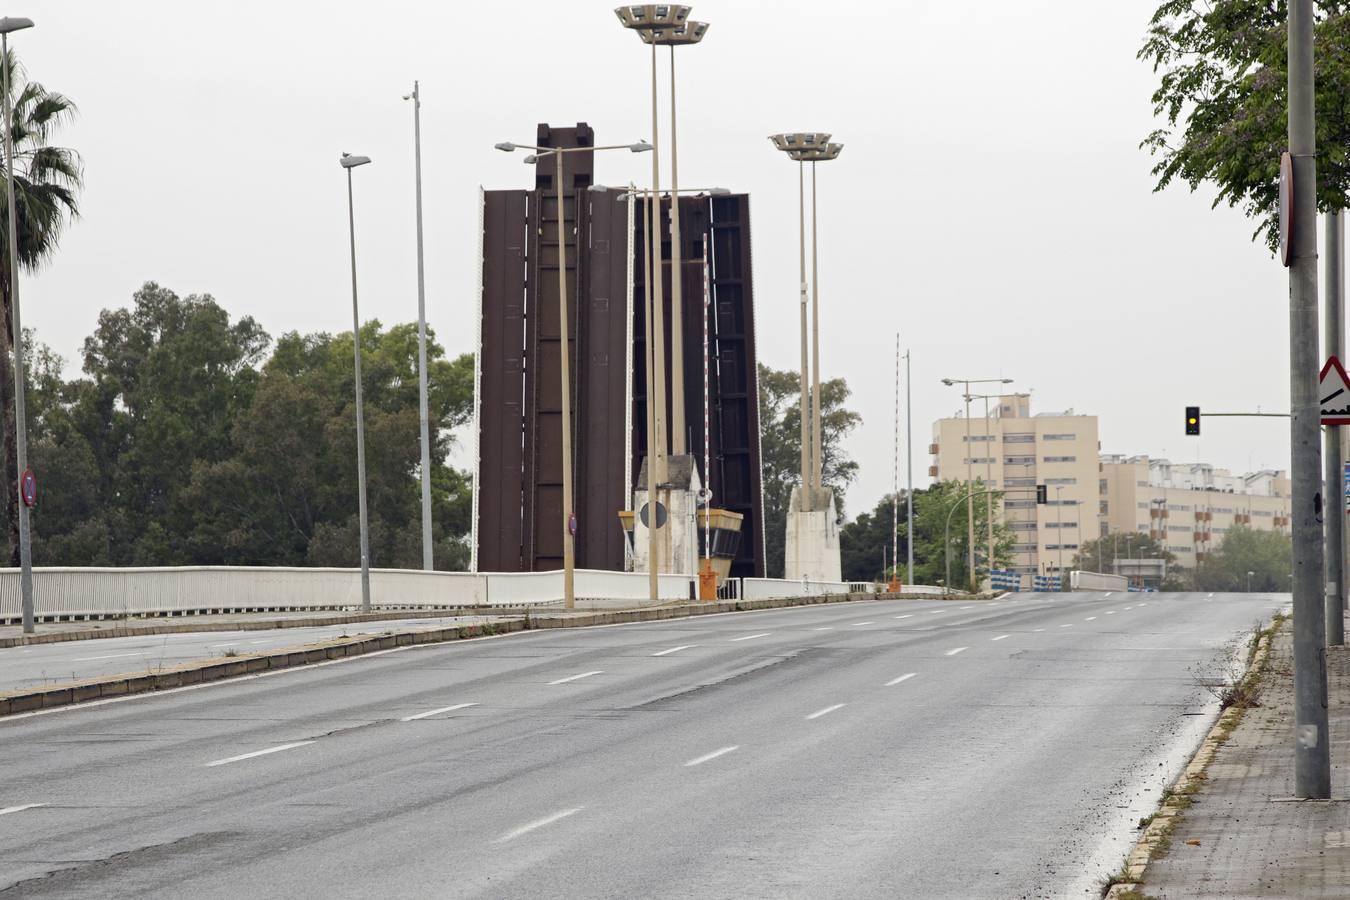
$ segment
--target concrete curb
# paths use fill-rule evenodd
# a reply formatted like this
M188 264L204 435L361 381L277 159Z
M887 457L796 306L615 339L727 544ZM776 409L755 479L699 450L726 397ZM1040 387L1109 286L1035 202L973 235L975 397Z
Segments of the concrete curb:
M302 619L297 618L245 620L236 622L205 622L177 621L170 624L123 625L102 629L55 632L0 638L0 648L5 648L71 641L181 633L268 630L305 627L319 627L413 618L498 617L522 616L527 614L527 607L466 607L455 609L427 610L405 610L367 613L345 613Z
M1165 799L1127 857L1124 869L1133 882L1113 885L1104 896L1104 900L1117 900L1140 888L1148 865L1159 848L1167 842L1176 825L1177 817L1183 815L1183 809L1167 807ZM1183 771L1169 788L1171 793L1185 792L1198 786L1206 778L1206 771L1227 738L1219 735L1225 731L1231 732L1248 708L1231 707L1222 712ZM1270 651L1271 635L1263 634L1242 678L1263 670Z
M277 651L185 663L158 671L104 676L35 689L0 692L0 717L105 698L157 691L217 681L272 670L296 667L405 646L447 642L537 629L570 628L693 617L702 615L882 599L874 593L743 601L728 601L651 609L604 611L566 615L530 615L511 621L339 639Z

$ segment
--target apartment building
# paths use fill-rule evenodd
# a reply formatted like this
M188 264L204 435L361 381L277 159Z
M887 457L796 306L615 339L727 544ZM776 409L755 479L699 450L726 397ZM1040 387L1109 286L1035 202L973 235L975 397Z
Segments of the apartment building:
M1100 461L1100 532L1145 533L1164 544L1177 558L1177 563L1190 569L1217 548L1228 530L1237 525L1289 534L1290 528L1290 482L1285 470L1263 470L1239 476L1206 463L1180 464L1143 455L1102 454Z
M1062 566L1067 571L1081 543L1099 534L1099 457L1098 418L1067 412L1032 414L1030 394L1014 394L971 400L969 419L963 413L934 422L930 477L964 482L979 479L1004 492L1001 509L995 509L995 521L1006 521L1015 535L1013 568L1024 574L1057 574ZM1039 483L1047 485L1048 504L1038 506L1034 490Z

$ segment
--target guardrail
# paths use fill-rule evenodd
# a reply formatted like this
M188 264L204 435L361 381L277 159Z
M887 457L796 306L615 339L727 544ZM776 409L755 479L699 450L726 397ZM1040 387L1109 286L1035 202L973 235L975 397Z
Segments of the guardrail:
M135 616L352 609L361 606L360 571L353 568L191 566L183 567L37 567L33 572L35 611L39 621ZM479 573L373 569L371 573L372 606L379 609L443 609L467 607L553 605L562 603L562 572ZM636 607L650 602L648 574L579 569L574 572L574 592L580 607ZM746 578L727 580L719 589L719 599L760 599L849 593L854 584ZM0 568L0 625L20 622L19 570ZM695 597L695 579L690 576L662 574L658 580L658 603L685 602Z

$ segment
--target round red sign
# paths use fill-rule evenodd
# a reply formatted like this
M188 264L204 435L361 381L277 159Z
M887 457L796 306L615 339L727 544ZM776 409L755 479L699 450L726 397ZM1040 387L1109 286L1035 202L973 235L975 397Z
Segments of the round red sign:
M23 502L27 507L31 508L35 506L37 489L36 478L34 473L30 467L24 471L21 477L21 494Z

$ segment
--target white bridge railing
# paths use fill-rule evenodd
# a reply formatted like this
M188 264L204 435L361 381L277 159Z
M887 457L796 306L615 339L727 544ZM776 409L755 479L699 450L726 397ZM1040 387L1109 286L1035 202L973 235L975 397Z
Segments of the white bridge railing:
M39 620L202 613L354 609L361 605L360 570L341 568L189 566L185 567L39 567L34 569L34 607ZM371 571L372 605L379 609L438 609L493 606L514 607L562 603L562 572L479 573L376 569ZM579 569L574 572L574 589L578 606L634 607L650 602L648 574ZM718 594L724 599L756 599L850 593L851 584L839 582L808 582L773 579L744 578L727 580ZM0 624L17 623L20 618L19 570L0 568ZM658 583L658 603L682 602L693 598L697 582L690 576L662 574Z

